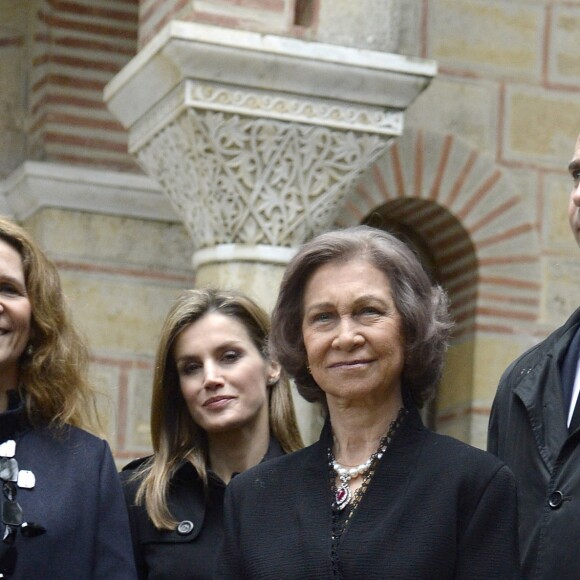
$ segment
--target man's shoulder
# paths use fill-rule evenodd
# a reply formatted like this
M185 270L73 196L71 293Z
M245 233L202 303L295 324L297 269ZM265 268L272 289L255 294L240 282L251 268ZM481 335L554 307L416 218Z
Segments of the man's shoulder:
M565 323L556 329L545 338L527 350L513 361L507 368L502 377L500 384L504 382L509 378L522 375L542 361L545 357L550 355L562 336L571 329L580 325L580 308L578 308Z

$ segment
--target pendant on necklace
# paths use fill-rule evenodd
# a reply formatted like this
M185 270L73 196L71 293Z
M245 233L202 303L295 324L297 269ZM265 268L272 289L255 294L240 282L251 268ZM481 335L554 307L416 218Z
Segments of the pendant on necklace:
M340 486L337 487L335 495L336 507L340 510L344 509L350 502L352 498L352 493L348 485L348 481L342 481Z

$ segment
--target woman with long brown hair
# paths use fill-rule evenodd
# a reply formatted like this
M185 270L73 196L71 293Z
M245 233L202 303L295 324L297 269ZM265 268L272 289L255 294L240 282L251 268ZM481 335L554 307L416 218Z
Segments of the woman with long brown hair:
M99 432L94 390L88 379L88 351L84 341L75 328L69 315L56 268L24 229L7 219L0 218L0 485L3 491L0 554L0 578L68 578L128 580L135 577L126 506L108 443L86 431Z
M268 349L269 317L255 302L240 293L206 289L186 291L173 305L162 329L157 354L152 396L151 431L154 452L152 456L131 462L122 473L128 502L136 561L140 578L192 578L204 580L212 577L216 554L222 535L223 500L226 487L233 476L261 462L299 449L302 445L293 408L289 384L278 364L270 358Z

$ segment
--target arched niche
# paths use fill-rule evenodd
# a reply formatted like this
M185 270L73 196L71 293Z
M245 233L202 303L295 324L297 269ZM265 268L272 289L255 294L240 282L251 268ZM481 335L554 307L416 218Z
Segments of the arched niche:
M357 184L338 219L338 225L343 226L365 223L393 230L414 245L423 256L433 276L448 292L456 325L445 373L438 394L435 424L438 430L449 433L476 445L484 446L489 409L502 368L494 366L494 349L500 349L510 335L528 331L537 322L540 288L539 244L537 230L523 192L518 191L508 171L496 164L490 156L480 153L457 137L421 130L409 130L374 163Z

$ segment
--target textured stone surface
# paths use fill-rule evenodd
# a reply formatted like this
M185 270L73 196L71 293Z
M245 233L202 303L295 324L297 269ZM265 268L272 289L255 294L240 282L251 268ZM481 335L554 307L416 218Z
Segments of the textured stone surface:
M562 324L579 305L578 292L580 285L580 260L578 254L580 250L576 249L576 255L568 257L549 257L544 260L544 285L542 319L555 328L558 325Z
M439 415L446 414L448 410L465 403L470 400L472 391L474 366L474 342L471 338L451 347L447 352L444 372L437 395L437 406Z
M98 273L91 273L67 271L61 274L64 288L79 326L88 337L93 351L100 353L116 353L149 354L154 352L158 334L171 302L181 292L181 288L126 278L115 278Z
M541 43L545 12L542 7L534 4L487 0L432 0L429 4L428 40L432 57L437 59L442 67L456 67L480 77L485 75L532 80L538 79L541 71L542 59Z
M398 0L358 0L354 2L350 0L321 0L320 5L317 32L317 40L323 42L334 44L359 47L388 52L398 52L398 29L399 17Z
M467 441L472 445L481 449L486 449L488 418L487 414L474 413L467 409L464 413L458 414L455 418L437 426L437 430L441 433L463 441Z
M128 382L128 407L130 410L126 427L126 435L127 439L126 443L127 449L139 453L147 452L151 448L150 431L150 406L152 387L153 373L153 369L143 369L137 368L132 370Z
M578 31L580 27L580 6L568 6L555 6L551 22L550 35L553 44L550 48L549 59L549 81L576 87L580 86L580 63L578 59Z
M580 128L580 100L575 92L552 91L525 85L513 84L506 90L506 123L503 129L504 156L507 160L530 163L534 161L560 170L564 170L572 153L574 144Z
M546 248L551 251L561 251L573 258L576 256L580 262L580 252L575 242L569 225L567 212L569 195L572 188L572 182L569 174L547 174L544 179L544 194L543 201L542 232Z
M400 12L400 21L398 35L399 38L398 47L395 52L405 55L412 56L421 56L422 54L424 40L421 33L423 3L412 0L399 0Z
M117 450L119 433L118 431L120 388L120 369L113 365L93 361L91 365L90 374L90 378L98 391L98 408L103 427L106 437L112 446Z
M439 76L431 84L423 94L408 109L405 120L408 127L427 128L444 133L450 132L460 135L467 142L481 151L493 151L496 145L496 138L498 127L498 116L499 94L498 88L490 83L468 80L443 77Z
M47 209L37 213L24 224L58 266L64 288L75 322L88 341L92 356L91 377L100 392L98 400L106 436L122 464L124 458L142 454L150 449L149 432L149 413L153 358L161 326L172 300L185 288L192 286L194 277L191 267L191 245L183 226L169 223L51 209Z
M535 341L520 336L492 335L478 337L474 373L474 383L473 396L474 400L485 400L494 395L501 376L506 367Z
M51 256L56 259L77 260L88 260L94 262L168 270L184 275L191 275L192 243L183 225L163 222L142 220L113 216L48 209L35 215L28 222L37 240L50 251Z
M222 263L204 265L196 271L196 286L201 287L209 286L235 289L245 292L270 312L273 307L276 299L279 286L284 270L283 266L270 265L253 262L238 262L234 263Z
M0 0L0 149L0 178L5 176L12 170L24 159L26 142L25 123L26 110L25 112L26 94L25 88L26 76L25 60L26 54L26 23L29 13L28 6L17 0Z

